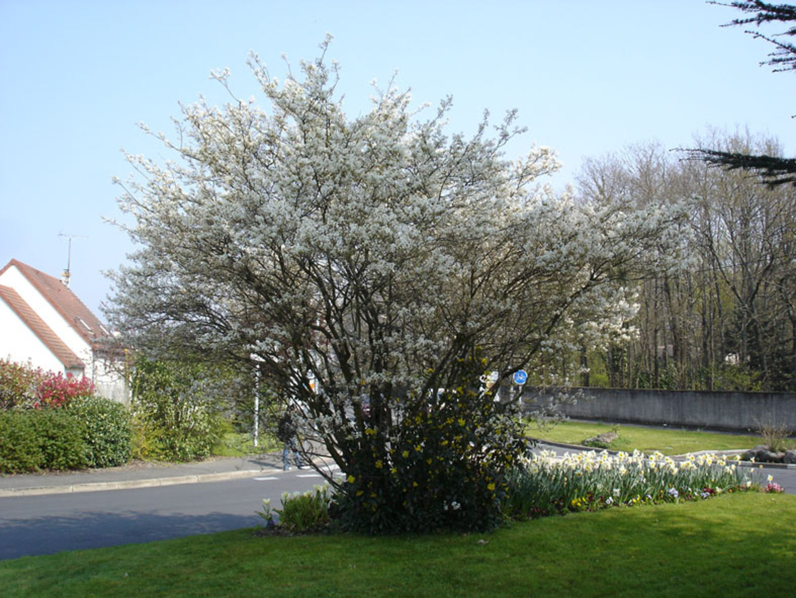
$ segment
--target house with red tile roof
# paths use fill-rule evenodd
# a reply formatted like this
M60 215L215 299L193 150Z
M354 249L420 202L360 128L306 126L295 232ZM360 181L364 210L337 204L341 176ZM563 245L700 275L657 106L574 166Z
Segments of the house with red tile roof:
M13 258L0 272L0 358L46 370L91 378L100 395L126 403L129 395L121 369L124 364L124 352L119 349L114 337L102 323L69 288L66 283Z

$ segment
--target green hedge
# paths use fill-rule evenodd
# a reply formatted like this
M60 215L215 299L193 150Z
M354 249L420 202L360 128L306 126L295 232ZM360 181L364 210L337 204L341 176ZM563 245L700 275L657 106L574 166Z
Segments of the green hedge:
M0 411L0 473L19 473L44 469L61 470L122 465L130 459L132 447L132 432L129 414L124 406L101 397L87 397L77 400L67 408L60 409L22 410Z
M43 460L43 453L38 441L33 417L29 416L28 412L16 411L0 411L0 473L16 473L34 470L38 469Z
M92 396L78 399L71 403L67 410L70 415L81 423L84 431L83 438L86 448L86 466L97 468L118 466L126 463L130 460L132 452L132 425L130 415L124 405L102 397Z
M84 439L84 428L79 420L64 409L46 409L28 411L33 415L32 419L36 433L36 438L42 454L42 459L38 467L44 469L57 470L78 469L86 467L87 463L86 452L86 445Z

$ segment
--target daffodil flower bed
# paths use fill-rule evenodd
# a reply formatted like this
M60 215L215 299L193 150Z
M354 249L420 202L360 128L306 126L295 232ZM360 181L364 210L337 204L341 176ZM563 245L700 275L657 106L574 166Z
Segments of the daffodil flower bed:
M690 455L678 461L657 452L650 456L637 451L612 455L604 451L567 454L561 459L556 459L553 453L544 452L530 457L509 474L507 482L509 499L504 514L520 519L532 518L569 512L590 511L611 507L707 499L717 494L757 489L761 486L754 478L754 470L743 471L735 460L728 460L721 456L710 454L696 456Z
M774 493L784 492L769 474L765 488L758 478L758 470L739 467L737 459L728 459L714 454L692 455L676 460L657 452L650 456L637 451L612 455L605 451L567 454L559 460L553 452L543 452L523 459L520 465L509 472L502 486L505 498L501 503L502 516L519 520L572 512L593 511L610 507L631 507L639 505L704 500L719 494L753 490ZM265 532L305 533L328 530L334 518L329 512L336 496L329 485L315 487L314 492L282 494L282 509L271 509L270 500L264 499L261 515L266 522ZM465 507L459 500L449 500L440 505L444 512L453 515ZM355 476L349 475L346 481L350 486L356 483ZM489 484L490 491L495 491L496 485ZM280 515L278 523L273 513Z

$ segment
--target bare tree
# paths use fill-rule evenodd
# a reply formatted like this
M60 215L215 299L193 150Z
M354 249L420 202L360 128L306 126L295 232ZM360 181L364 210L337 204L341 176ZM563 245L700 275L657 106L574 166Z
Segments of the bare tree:
M717 170L700 161L682 161L656 144L633 146L619 154L586 162L579 181L582 200L626 205L641 204L654 197L661 202L693 197L689 230L683 232L689 258L678 271L649 273L636 282L640 307L635 323L639 331L636 339L608 349L604 358L608 383L673 388L792 390L794 386L794 286L796 258L793 251L796 216L796 200L792 186L766 187L742 173ZM777 141L744 133L728 134L713 132L696 140L702 146L718 152L782 154Z

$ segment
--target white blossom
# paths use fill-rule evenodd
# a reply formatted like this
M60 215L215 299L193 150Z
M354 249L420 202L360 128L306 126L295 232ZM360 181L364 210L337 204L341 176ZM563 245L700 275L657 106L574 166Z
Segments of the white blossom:
M622 281L663 254L676 261L678 241L672 227L683 214L683 207L649 205L635 210L576 203L569 192L558 198L539 179L559 167L551 149L531 146L526 156L512 162L503 155L506 144L521 133L512 112L490 134L486 119L471 138L445 131L450 99L429 114L410 110L410 95L393 87L376 92L370 112L354 118L347 117L335 89L339 70L321 60L301 63L301 77L291 73L280 83L254 55L249 62L268 106L234 100L221 107L208 105L205 99L183 107L173 140L155 134L175 158L161 164L141 156L126 156L138 174L122 185L119 206L128 219L121 223L139 248L113 276L115 291L110 317L134 344L245 362L256 354L259 372L284 395L301 398L307 431L332 444L362 436L366 427L362 419L363 394L374 409L400 414L408 401L425 401L430 392L442 388L458 357L476 348L504 378L511 368L530 367L574 346L601 346L636 334L627 324L637 309L635 298ZM231 93L228 69L211 75ZM389 431L389 419L377 423Z

